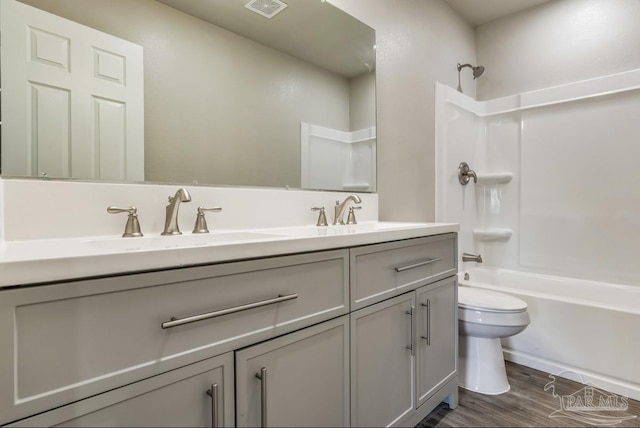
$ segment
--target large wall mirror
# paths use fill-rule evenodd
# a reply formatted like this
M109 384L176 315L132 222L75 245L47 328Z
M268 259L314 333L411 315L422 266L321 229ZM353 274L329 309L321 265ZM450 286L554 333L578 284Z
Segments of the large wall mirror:
M296 188L374 192L376 188L375 60L375 31L327 2L317 0L63 0L2 0L2 135L0 156L3 176L44 176L56 178L186 184Z

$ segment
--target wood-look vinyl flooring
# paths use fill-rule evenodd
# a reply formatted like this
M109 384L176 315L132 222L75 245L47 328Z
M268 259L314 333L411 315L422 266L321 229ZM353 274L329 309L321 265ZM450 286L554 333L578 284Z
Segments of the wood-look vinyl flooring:
M554 380L547 373L512 363L506 362L511 389L508 393L495 396L480 394L460 388L459 405L455 410L449 409L448 405L442 403L415 427L421 428L428 427L586 427L599 426L626 427L640 427L640 401L625 399L628 403L628 410L598 411L589 410L582 413L585 419L581 419L579 414L562 409L560 396L554 397L550 389L545 392L545 385ZM585 385L562 378L556 377L554 383L556 394L561 396L580 395ZM599 402L600 397L599 392L595 391L594 402ZM619 403L625 404L620 398Z

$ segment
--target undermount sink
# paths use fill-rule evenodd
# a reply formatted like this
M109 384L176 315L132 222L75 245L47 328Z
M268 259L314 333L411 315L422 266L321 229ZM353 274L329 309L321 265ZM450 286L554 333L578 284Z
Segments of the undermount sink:
M292 237L314 237L331 236L350 235L384 231L389 230L396 230L424 226L424 223L392 222L366 222L350 225L310 226L305 226L286 228L279 228L273 229L274 233Z
M204 246L222 244L230 244L238 242L269 240L286 237L286 235L282 235L258 232L216 232L207 234L191 234L164 236L147 236L136 238L114 238L89 240L85 242L92 246L106 250L117 251L139 251L165 249Z

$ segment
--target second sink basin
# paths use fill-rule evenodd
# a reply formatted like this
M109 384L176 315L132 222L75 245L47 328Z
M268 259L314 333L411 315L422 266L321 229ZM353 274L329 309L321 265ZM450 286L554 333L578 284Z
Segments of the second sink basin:
M114 238L89 240L85 242L92 246L103 249L113 251L139 251L165 249L225 244L230 244L237 242L268 240L285 237L284 235L256 232L216 232L207 234L190 234L167 236L147 236L136 238Z

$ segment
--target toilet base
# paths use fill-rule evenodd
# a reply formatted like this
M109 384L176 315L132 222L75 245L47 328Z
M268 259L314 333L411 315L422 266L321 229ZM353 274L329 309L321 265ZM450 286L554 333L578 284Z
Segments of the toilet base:
M499 338L484 338L460 335L459 340L459 386L474 392L491 395L496 395L506 393L511 389L507 377L501 343Z

